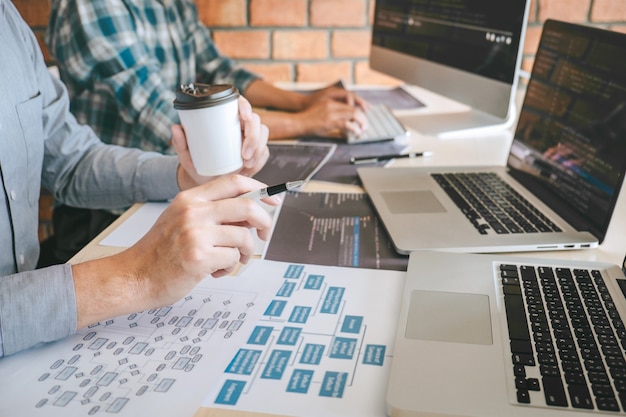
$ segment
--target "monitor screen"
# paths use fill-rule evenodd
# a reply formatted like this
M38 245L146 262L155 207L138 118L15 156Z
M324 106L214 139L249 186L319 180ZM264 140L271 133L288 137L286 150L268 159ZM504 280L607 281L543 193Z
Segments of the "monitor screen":
M512 174L532 190L576 227L591 225L589 229L601 242L608 227L622 184L626 170L626 61L615 58L626 55L626 36L621 33L547 20L543 32L508 161ZM558 198L548 199L557 194Z
M529 0L515 0L500 2L489 0L377 0L373 27L370 66L374 69L457 101L486 116L484 123L504 124L513 115L511 111L521 59L521 50L525 33Z

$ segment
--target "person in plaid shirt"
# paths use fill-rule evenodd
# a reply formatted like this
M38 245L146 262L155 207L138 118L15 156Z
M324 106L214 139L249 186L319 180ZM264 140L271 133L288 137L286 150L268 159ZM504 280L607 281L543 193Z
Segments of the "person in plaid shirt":
M277 88L219 53L212 40L208 29L201 23L193 0L52 0L51 13L45 39L58 65L60 76L69 89L71 110L80 123L90 125L103 142L170 154L171 125L179 123L177 111L173 107L175 92L180 85L195 82L210 84L231 83L257 108L270 108L277 111L258 112L269 129L269 139L340 135L348 131L359 133L368 126L362 110L368 104L343 88L330 87L309 95ZM53 210L53 236L43 243L39 266L65 262L111 223L121 211L86 210L60 205Z
M195 2L191 0L53 0L46 41L58 65L61 77L70 91L71 109L81 123L89 124L105 142L167 153L171 125L179 120L172 104L176 88L191 81L211 84L232 83L256 107L280 110L261 113L263 123L269 127L270 139L336 135L350 131L358 134L366 127L367 121L361 109L368 105L352 93L338 87L330 87L312 95L279 89L220 54L213 42L209 30L200 22Z

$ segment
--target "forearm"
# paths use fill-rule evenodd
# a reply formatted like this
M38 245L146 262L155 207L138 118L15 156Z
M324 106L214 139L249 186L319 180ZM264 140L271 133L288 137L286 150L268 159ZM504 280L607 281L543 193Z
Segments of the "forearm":
M294 112L303 110L305 107L305 102L306 96L300 93L278 88L268 82L259 79L251 83L244 93L244 95L254 107L262 107Z
M261 122L267 126L269 130L269 139L273 140L292 139L304 137L309 135L311 127L307 125L307 120L303 119L300 114L281 111L276 111L256 110L261 118Z
M140 292L141 288L137 284L136 276L130 266L137 263L133 260L128 258L127 253L123 252L119 254L78 264L72 266L76 299L76 306L77 328L81 328L106 319L128 314L145 309Z

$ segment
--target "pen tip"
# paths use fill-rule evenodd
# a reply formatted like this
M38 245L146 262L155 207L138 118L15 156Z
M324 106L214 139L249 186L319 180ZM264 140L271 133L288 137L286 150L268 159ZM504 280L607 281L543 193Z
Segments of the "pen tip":
M302 180L296 180L298 181L293 181L288 183L288 189L292 189L297 188L303 185L306 181Z

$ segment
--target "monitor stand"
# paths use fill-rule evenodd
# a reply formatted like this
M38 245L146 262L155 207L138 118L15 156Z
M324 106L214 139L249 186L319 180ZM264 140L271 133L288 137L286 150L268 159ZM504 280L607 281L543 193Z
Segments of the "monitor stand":
M435 136L442 139L448 139L468 137L475 137L479 135L484 135L497 134L512 127L515 121L517 113L513 105L509 112L508 118L504 120L480 111L472 109L460 112L446 113L404 114L397 116L400 121L410 128L421 134Z

